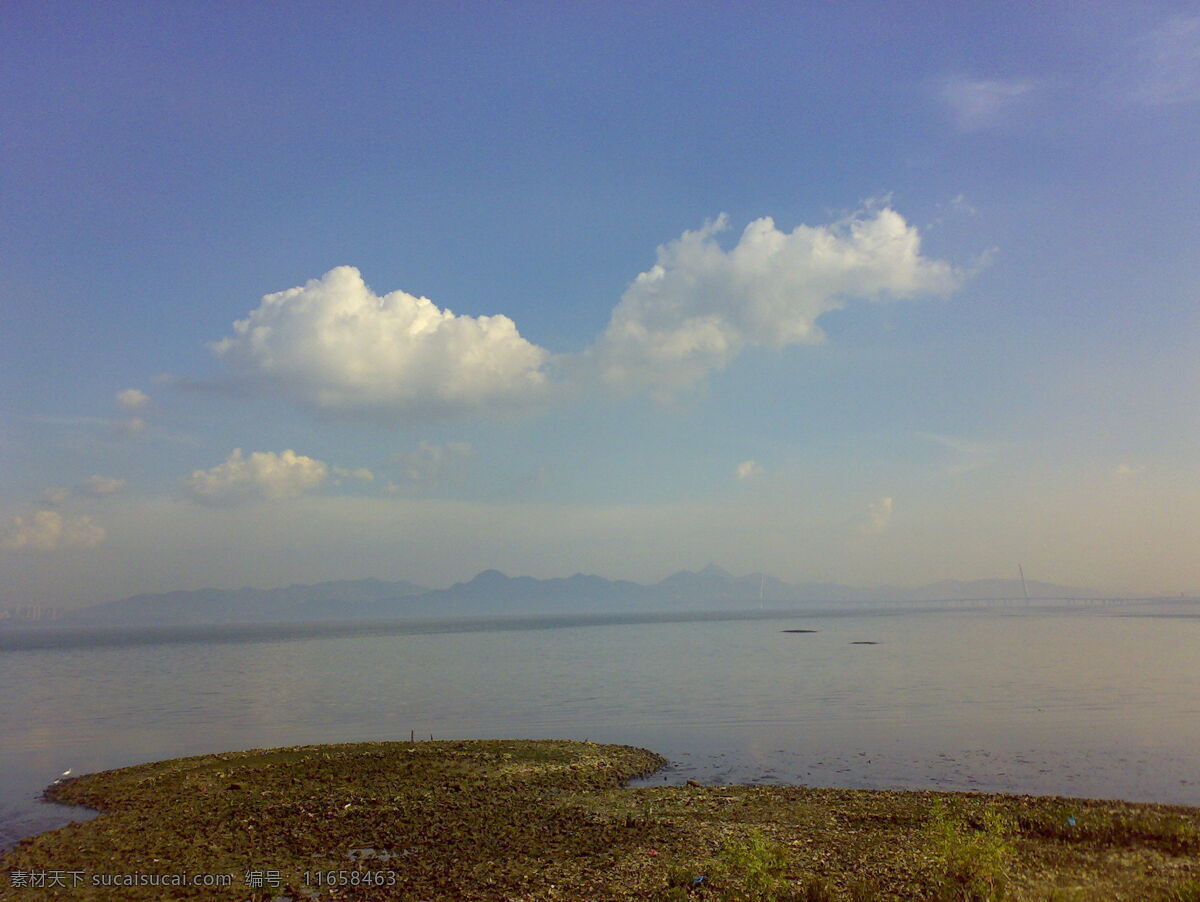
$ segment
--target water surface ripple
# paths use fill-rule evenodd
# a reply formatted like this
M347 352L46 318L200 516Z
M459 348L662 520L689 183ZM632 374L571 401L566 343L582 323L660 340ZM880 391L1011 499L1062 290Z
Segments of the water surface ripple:
M170 757L234 749L375 739L510 737L562 737L645 746L665 754L674 764L648 781L761 782L853 787L929 788L1106 797L1200 805L1200 617L1133 616L1129 609L1056 611L953 610L820 612L745 616L537 618L347 626L338 630L252 627L184 630L183 636L106 634L96 643L80 632L0 636L0 843L63 823L72 813L35 802L42 788L68 768L80 773Z

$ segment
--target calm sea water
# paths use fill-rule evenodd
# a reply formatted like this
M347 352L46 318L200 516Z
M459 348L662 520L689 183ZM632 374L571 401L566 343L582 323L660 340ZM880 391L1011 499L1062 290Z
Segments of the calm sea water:
M201 632L184 641L92 646L87 638L65 635L31 648L10 637L0 649L0 846L80 814L36 801L41 789L65 770L82 773L164 758L235 749L375 739L509 737L560 737L646 746L671 758L673 766L649 781L760 782L852 787L929 788L1106 797L1200 805L1200 618L1195 607L1123 607L1062 610L1003 609L829 612L744 619L659 622L480 622L344 635L299 637L268 628L217 637Z

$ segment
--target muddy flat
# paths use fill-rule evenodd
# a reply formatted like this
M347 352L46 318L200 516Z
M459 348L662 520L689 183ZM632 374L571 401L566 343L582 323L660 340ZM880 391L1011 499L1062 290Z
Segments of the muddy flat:
M622 782L661 767L665 760L648 750L580 742L494 741L370 743L286 748L183 758L89 775L55 784L47 794L59 801L96 807L102 816L24 840L1 860L4 899L396 899L981 899L1200 899L1200 809L1059 798L919 792L856 791L783 786L686 786L628 790ZM128 875L225 875L227 887L105 885L97 881ZM79 881L75 888L45 888L51 873ZM14 875L43 881L39 887L12 886Z

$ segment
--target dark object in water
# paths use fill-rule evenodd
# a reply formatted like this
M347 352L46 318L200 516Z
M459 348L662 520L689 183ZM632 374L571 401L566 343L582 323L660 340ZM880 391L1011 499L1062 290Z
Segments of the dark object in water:
M786 633L816 633L816 630L808 629L786 629L779 632Z
M880 644L876 641L853 641L849 644L856 645L875 645Z

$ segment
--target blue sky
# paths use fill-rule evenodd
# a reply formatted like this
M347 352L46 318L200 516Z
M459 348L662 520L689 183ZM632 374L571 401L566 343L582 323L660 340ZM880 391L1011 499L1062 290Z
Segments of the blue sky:
M139 591L374 576L443 584L491 566L548 577L582 570L646 580L715 560L731 569L861 584L1009 575L1020 561L1036 577L1124 591L1200 591L1198 429L1200 4L920 4L354 4L7 4L0 13L0 341L0 554L10 602L77 604Z

